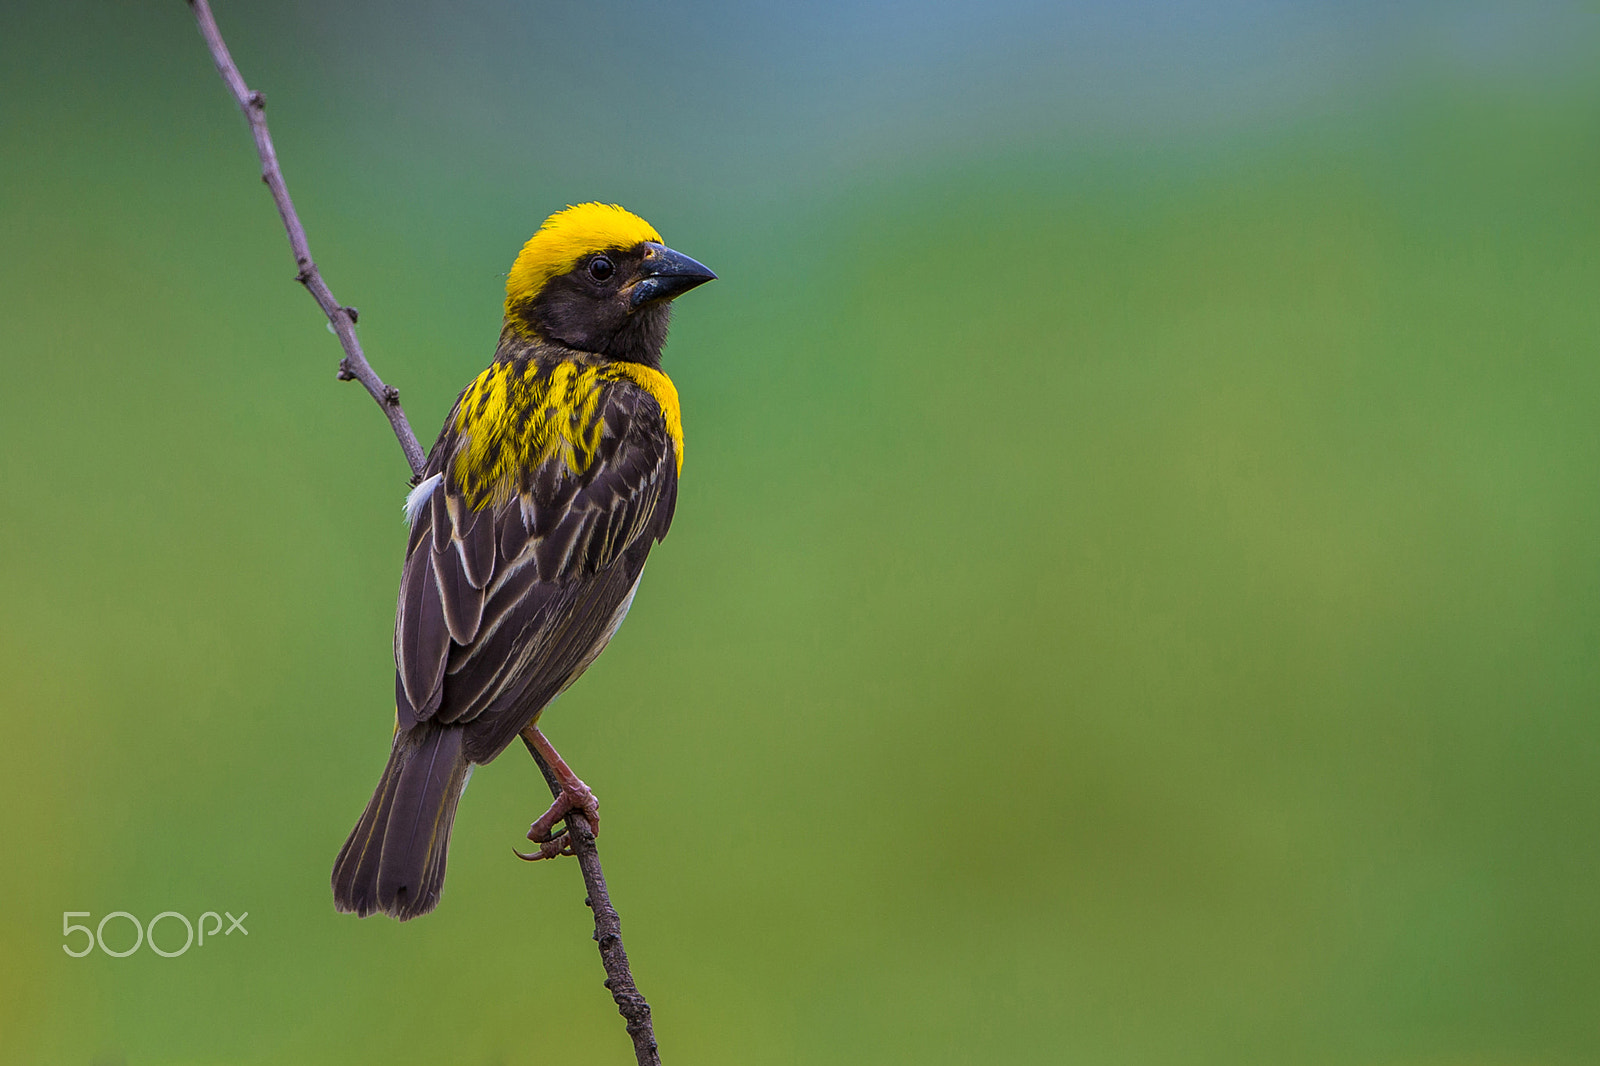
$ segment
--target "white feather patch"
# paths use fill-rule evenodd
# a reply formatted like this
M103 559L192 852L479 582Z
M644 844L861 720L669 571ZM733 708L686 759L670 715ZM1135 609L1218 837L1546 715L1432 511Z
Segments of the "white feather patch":
M409 492L405 501L404 510L408 524L414 525L419 514L430 498L434 490L442 480L442 474L435 474L422 482Z
M600 643L602 648L607 644L620 628L630 610L642 580L643 567L641 571L624 599L616 610Z

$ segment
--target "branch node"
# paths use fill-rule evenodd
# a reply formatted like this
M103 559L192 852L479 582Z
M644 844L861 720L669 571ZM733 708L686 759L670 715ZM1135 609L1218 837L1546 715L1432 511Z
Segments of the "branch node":
M399 402L399 391L397 387L390 385L384 385L384 404L391 406L398 406Z
M266 105L264 95L259 91L251 91L247 98L247 104L253 109L259 111L263 111Z
M357 308L350 306L345 306L342 309L348 316L353 326L358 322L359 313Z
M351 367L348 357L341 359L337 371L337 379L341 381L355 380L356 376Z

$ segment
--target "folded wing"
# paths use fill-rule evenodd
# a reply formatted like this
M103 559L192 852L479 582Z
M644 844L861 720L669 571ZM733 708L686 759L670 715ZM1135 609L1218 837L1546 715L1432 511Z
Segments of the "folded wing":
M521 480L501 502L473 511L449 477L454 442L446 435L435 447L427 474L446 473L414 518L400 589L395 639L397 716L402 729L427 719L467 727L467 752L473 762L487 762L595 659L620 622L651 546L668 532L678 486L675 458L659 406L648 394L624 382L608 389L600 404L601 436L593 460L584 471L573 471L558 457L522 472Z

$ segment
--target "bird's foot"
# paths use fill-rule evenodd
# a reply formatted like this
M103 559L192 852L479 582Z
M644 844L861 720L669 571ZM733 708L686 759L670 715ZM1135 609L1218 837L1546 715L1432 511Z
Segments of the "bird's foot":
M557 834L553 832L556 824L566 820L568 815L574 812L581 813L586 819L593 834L598 836L599 824L599 809L597 800L593 793L581 780L574 777L563 785L562 791L548 809L530 827L527 837L540 845L537 851L529 853L515 852L522 860L531 861L573 854L569 821L568 827Z

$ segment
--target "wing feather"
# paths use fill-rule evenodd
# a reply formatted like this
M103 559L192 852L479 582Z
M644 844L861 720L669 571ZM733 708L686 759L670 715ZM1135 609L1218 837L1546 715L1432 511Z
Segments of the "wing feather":
M403 570L397 615L395 651L398 671L407 700L418 720L429 718L439 707L442 699L442 678L444 661L450 638L445 624L442 601L431 563L431 535L425 535L411 554Z
M448 546L443 554L437 551L431 553L432 573L439 590L443 616L452 641L457 645L469 645L477 635L483 614L485 591L480 587L474 587L463 564L463 554Z
M524 516L519 500L516 506L509 508L509 513L501 517L496 524L498 543L498 556L502 570L507 566L517 566L516 560L521 559L532 534L528 518Z
M460 556L463 569L469 583L476 589L483 589L493 576L497 538L494 518L484 510L472 511L459 495L452 494L445 496L454 532L454 545Z

